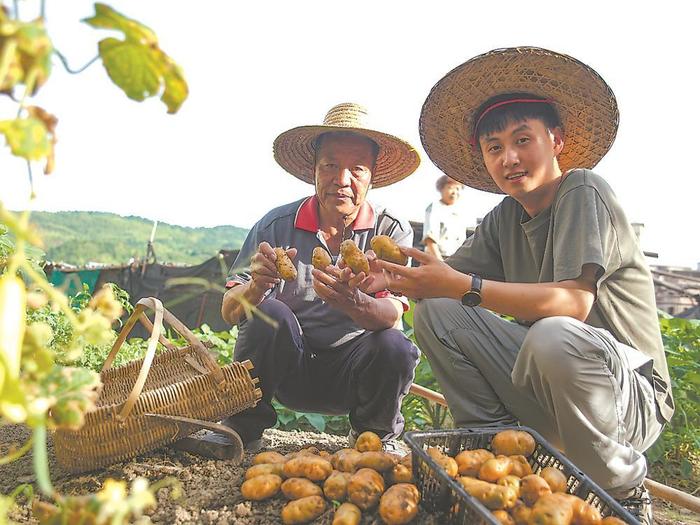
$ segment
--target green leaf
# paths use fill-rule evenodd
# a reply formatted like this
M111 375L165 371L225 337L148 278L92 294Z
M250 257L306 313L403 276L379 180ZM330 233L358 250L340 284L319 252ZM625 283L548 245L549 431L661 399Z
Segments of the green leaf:
M304 416L307 420L314 428L320 432L324 431L326 427L326 423L324 417L319 414L306 413Z
M278 411L277 417L280 424L281 425L285 425L292 421L296 419L294 414L286 411Z
M99 52L106 70L112 81L125 92L128 97L138 101L162 93L161 99L168 109L168 114L177 112L188 95L188 87L180 67L164 52L159 47L155 33L147 27L134 20L128 18L108 6L95 3L96 15L83 21L96 28L117 30L124 33L124 41L113 38L106 38L99 42Z
M113 38L107 38L99 42L99 51L105 68L112 81L124 91L128 97L134 100L141 101L148 97L155 96L159 91L161 83L156 64L152 64L151 52L140 44L127 41L123 41Z
M692 463L685 458L683 458L680 467L681 473L684 477L689 478L692 476L693 472L693 467Z
M36 118L29 117L27 118L0 121L0 133L4 134L7 142L10 147L13 154L28 160L38 160L48 156L51 152L51 144L47 129L42 121Z

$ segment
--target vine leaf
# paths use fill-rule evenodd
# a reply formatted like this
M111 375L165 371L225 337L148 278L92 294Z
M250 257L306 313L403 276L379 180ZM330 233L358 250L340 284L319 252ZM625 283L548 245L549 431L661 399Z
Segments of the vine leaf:
M6 141L14 155L30 160L39 160L52 154L52 140L44 122L38 118L30 116L29 117L10 120L0 120L0 134L4 134Z
M40 120L44 125L48 134L49 150L44 171L46 175L52 173L55 166L55 145L57 140L55 130L58 120L56 116L37 106L28 106L27 110L30 117Z
M111 80L124 91L127 96L133 100L142 101L146 98L161 94L161 101L168 107L168 113L176 113L188 95L188 87L180 67L164 52L159 47L155 33L147 27L134 20L128 18L105 4L95 3L95 16L82 20L94 28L116 30L124 33L124 40L110 37L101 40L98 45L100 57Z
M45 83L51 72L51 56L53 52L53 47L46 30L42 19L26 22L11 20L0 8L0 55L6 63L0 64L0 78L0 93L11 93L16 84L25 84L32 95Z

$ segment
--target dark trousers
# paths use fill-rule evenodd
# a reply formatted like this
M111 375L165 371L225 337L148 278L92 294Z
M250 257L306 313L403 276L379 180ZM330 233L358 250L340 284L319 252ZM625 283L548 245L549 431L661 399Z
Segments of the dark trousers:
M403 431L404 419L400 412L402 398L408 393L420 354L416 346L398 329L388 329L365 333L349 342L334 348L312 348L303 335L296 317L287 305L276 299L267 299L258 308L280 325L276 329L257 316L241 324L234 355L237 361L251 360L254 365L253 376L259 377L263 396L258 406L225 419L225 423L238 431L244 443L259 438L263 430L273 426L278 418L270 400L275 397L284 405L296 411L333 415L348 414L352 428L359 432L370 430L385 438L397 437Z

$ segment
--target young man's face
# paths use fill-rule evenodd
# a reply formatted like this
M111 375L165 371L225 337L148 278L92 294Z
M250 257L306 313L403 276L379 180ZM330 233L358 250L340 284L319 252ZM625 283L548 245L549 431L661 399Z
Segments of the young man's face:
M372 144L369 140L359 136L345 135L323 137L323 139L316 153L315 176L316 193L321 207L335 215L344 216L352 215L364 202L371 183L373 167L376 161Z
M552 181L560 174L556 158L563 148L563 137L560 129L549 130L540 119L527 119L525 120L508 124L503 131L482 135L479 140L484 162L488 172L498 187L506 194L520 201L519 197L526 198L532 192Z
M455 203L459 198L462 187L462 184L455 182L449 182L444 185L440 191L441 193L441 200L444 204L451 205Z

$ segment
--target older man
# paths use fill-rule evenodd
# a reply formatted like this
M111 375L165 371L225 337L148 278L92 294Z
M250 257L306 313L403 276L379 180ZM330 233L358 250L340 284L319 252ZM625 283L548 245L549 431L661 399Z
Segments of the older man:
M407 142L367 127L365 110L354 104L341 104L330 109L322 125L297 127L282 134L274 142L275 160L292 175L316 186L314 195L271 210L252 228L234 265L222 306L223 318L241 329L235 350L236 360L251 359L262 384L263 399L256 407L227 419L225 423L236 430L250 449L256 445L264 429L275 425L276 413L271 403L273 396L293 410L327 414L349 414L353 435L369 429L387 440L401 433L404 421L399 409L411 383L419 352L397 327L408 304L405 298L383 291L368 295L356 288L364 274L356 276L331 264L324 272L313 268L311 261L313 249L321 246L337 264L341 241L351 238L363 252L374 235L387 235L403 246L411 246L412 227L383 207L371 205L365 198L371 186L387 186L411 174L419 166L419 155ZM290 282L282 281L275 265L275 247L285 247L297 270L297 278ZM250 304L263 313L249 318L244 313Z

